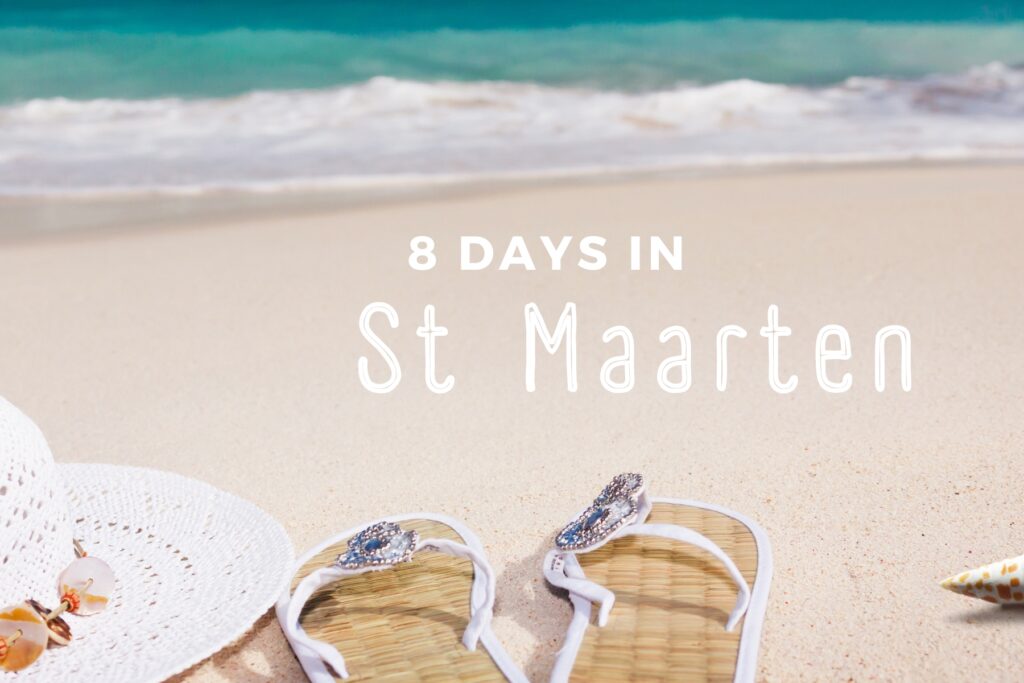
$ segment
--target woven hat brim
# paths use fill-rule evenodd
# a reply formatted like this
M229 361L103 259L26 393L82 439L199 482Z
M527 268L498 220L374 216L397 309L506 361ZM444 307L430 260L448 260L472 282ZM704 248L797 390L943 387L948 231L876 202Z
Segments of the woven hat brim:
M279 523L255 505L202 482L176 474L144 468L94 464L62 464L57 466L66 488L74 533L90 554L109 563L118 581L108 609L91 617L68 617L75 638L68 647L51 647L35 664L17 674L18 681L103 681L107 683L161 681L191 667L241 638L272 605L287 584L294 559L292 543ZM56 576L53 596L31 596L46 604L56 603Z

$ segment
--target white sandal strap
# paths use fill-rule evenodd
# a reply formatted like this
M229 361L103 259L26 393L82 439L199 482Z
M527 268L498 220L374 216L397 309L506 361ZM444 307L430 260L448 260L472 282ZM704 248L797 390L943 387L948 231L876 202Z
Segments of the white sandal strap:
M556 548L546 554L543 567L545 577L552 585L567 590L575 609L562 648L558 654L550 678L551 683L564 683L568 681L589 624L592 603L599 606L597 626L605 627L616 597L611 590L587 578L576 556L595 550L616 539L629 535L656 536L689 544L708 552L724 565L738 589L737 601L725 624L725 631L731 631L746 612L750 604L751 594L749 586L731 558L715 543L696 531L679 525L646 523L654 502L647 492L646 483L641 475L633 473L617 475L601 494L556 536Z
M486 581L484 599L480 605L471 605L471 618L464 631L462 642L469 651L474 651L481 636L489 627L493 618L493 609L496 592L496 581L494 572L486 558L473 549L463 544L446 539L426 539L419 542L417 551L428 548L453 556L469 559L477 570L482 574Z
M734 608L727 621L725 630L730 632L749 607L750 589L732 559L714 542L694 530L679 525L646 523L653 508L653 501L649 495L644 477L635 473L625 473L617 476L603 489L600 495L556 536L556 549L546 556L543 568L546 579L554 585L568 591L571 595L600 605L598 620L599 626L605 626L615 598L612 591L587 579L575 556L595 550L616 539L630 535L657 536L693 545L711 554L723 564L738 588L738 596Z
M306 648L328 664L342 678L349 678L342 654L333 646L312 638L305 632L300 623L301 613L309 598L321 587L345 577L369 572L389 569L392 565L362 567L357 569L345 569L334 565L312 572L300 582L289 602L285 620L282 626L286 636L292 643ZM430 549L450 555L469 559L485 579L484 600L479 604L471 604L471 618L464 632L462 642L468 650L473 651L484 632L488 630L492 619L495 594L495 575L488 562L480 553L465 545L446 539L423 539L418 542L414 552Z
M564 683L568 682L586 631L590 623L591 607L594 602L600 605L599 625L604 625L615 598L614 593L606 588L586 579L575 555L562 556L556 551L550 551L545 559L544 572L548 581L569 591L569 597L573 607L573 614L564 639L562 648L558 652L550 677L550 683ZM586 595L591 591L592 596L605 599L599 601ZM565 583L565 578L569 578L578 583Z
M313 653L327 664L342 678L349 678L343 657L337 649L329 644L309 637L302 628L299 622L299 615L312 594L321 587L346 576L358 574L372 570L368 568L360 570L346 570L333 566L316 570L305 577L297 587L291 599L285 622L282 626L285 635L293 644L298 645Z
M615 536L620 537L634 535L657 536L693 545L711 554L723 564L738 588L737 600L725 626L725 631L732 631L738 621L746 612L750 599L750 588L733 561L718 545L698 532L683 526L668 524L644 524L633 524L622 528Z
M609 540L631 535L657 536L693 545L711 554L723 564L738 588L737 600L725 626L725 631L731 631L746 611L750 601L750 588L733 561L718 545L698 532L682 526L667 524L632 524L619 529ZM551 584L568 591L573 595L599 605L598 626L605 626L615 599L614 592L586 578L575 554L552 550L546 556L543 569L545 577Z
M693 545L711 554L723 564L738 587L737 601L726 625L726 631L731 631L747 609L750 597L749 587L733 561L719 546L706 537L691 529L677 525L644 523L652 508L652 504L645 489L638 496L637 521L622 528L609 536L608 541L629 535L639 535L658 536ZM614 592L588 579L573 554L553 550L548 553L543 568L546 579L552 584L599 606L598 625L604 626L615 600Z
M556 550L547 552L543 569L546 580L553 585L568 591L571 596L599 605L598 625L603 627L607 622L608 616L615 601L615 594L609 589L586 578L584 573L575 555L562 553Z

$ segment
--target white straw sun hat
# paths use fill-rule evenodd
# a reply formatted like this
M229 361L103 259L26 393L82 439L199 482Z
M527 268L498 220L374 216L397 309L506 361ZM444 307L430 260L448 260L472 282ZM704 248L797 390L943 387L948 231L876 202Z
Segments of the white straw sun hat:
M34 598L51 609L59 605L58 576L75 559L74 540L78 540L91 557L104 560L113 570L116 582L108 607L95 616L65 616L74 636L69 646L51 646L33 665L14 673L0 673L0 681L101 681L105 683L159 681L183 671L238 639L270 608L288 580L294 556L291 543L281 526L258 507L206 484L174 474L139 468L82 464L55 464L43 435L31 420L0 396L0 609Z

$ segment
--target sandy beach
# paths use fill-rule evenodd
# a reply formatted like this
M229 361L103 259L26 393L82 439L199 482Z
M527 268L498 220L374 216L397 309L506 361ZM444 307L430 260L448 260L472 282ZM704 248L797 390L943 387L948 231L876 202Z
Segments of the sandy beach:
M495 630L533 681L544 680L571 614L568 603L546 587L538 566L556 531L618 471L643 471L654 493L717 502L759 520L773 540L776 568L759 663L763 680L1002 680L1018 668L1024 609L1003 609L941 591L937 582L952 573L1024 552L1024 509L1015 480L1022 451L1024 356L1014 352L1022 332L1022 166L964 165L831 169L537 186L333 209L163 220L159 227L7 238L0 245L0 392L40 423L59 461L144 465L193 476L256 502L284 524L300 553L328 534L385 514L431 510L459 516L478 532L499 575ZM459 235L485 235L501 248L519 234L542 256L539 235L605 235L609 264L601 272L535 270L461 272L455 267ZM246 639L182 676L181 681L299 681L303 675L269 614ZM524 389L523 306L535 301L551 322L570 300L579 312L579 392L567 393L563 357L540 355L536 393ZM372 301L389 302L401 317L397 330L380 330L402 362L404 378L393 394L373 395L359 384L356 359L368 354L376 374L384 370L357 328L361 309ZM815 380L814 335L829 322L851 331L853 390L826 394ZM913 389L903 393L892 370L883 394L873 384L874 334L894 322L908 327L913 336ZM600 366L620 349L600 341L606 327L629 326L637 341L637 385L629 395L608 394L599 382ZM693 339L693 387L686 394L668 395L655 382L659 362L674 351L657 337L668 325L685 325ZM683 235L684 270L629 273L625 251L629 235ZM776 395L766 383L766 344L757 334L772 303L794 335L783 341L781 371L800 377L793 394ZM451 394L434 395L424 386L422 340L414 334L429 303L450 335L438 341L438 371L457 378ZM715 332L733 322L750 333L732 349L728 391L715 389ZM426 273L408 268L409 240L432 234L443 265Z

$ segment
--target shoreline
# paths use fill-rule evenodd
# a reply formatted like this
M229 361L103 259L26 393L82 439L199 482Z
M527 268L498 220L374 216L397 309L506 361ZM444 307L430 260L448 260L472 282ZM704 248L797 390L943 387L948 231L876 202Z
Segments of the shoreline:
M187 229L194 222L221 224L298 217L315 217L342 211L408 204L421 204L500 195L549 188L617 186L652 181L697 181L736 178L795 175L801 176L840 172L897 169L937 169L1024 167L1024 159L916 160L778 163L696 168L690 167L604 171L571 171L506 177L415 182L349 188L293 189L267 191L217 190L194 194L171 192L131 192L89 196L55 195L0 196L0 246L78 236L109 236L170 229Z

